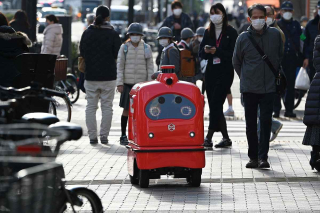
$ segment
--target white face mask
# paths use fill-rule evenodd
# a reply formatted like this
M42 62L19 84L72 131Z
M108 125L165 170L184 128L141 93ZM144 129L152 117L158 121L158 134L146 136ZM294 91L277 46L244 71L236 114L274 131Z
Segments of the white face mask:
M141 39L141 36L130 36L131 42L135 43L139 43Z
M210 20L211 20L213 24L221 24L223 20L223 19L222 15L215 14L210 16Z
M292 17L292 12L286 12L284 13L283 14L283 18L286 20L290 20Z
M159 39L159 44L164 47L168 46L169 44L169 43L168 39Z
M179 9L175 9L174 8L173 13L175 16L180 16L182 12L182 9L178 8Z
M201 43L203 39L203 37L198 37L198 41Z
M256 30L260 31L264 26L266 22L265 19L254 19L256 20L251 20L253 28Z
M273 19L269 17L267 17L266 23L269 27L273 22Z

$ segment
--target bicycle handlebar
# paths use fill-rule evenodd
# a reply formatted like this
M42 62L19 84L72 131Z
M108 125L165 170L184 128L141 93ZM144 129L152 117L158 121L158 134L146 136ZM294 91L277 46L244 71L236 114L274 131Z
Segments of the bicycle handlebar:
M33 93L41 94L48 97L55 96L60 97L62 98L66 96L66 93L46 88L42 88L29 86L24 88L18 89L12 87L8 87L8 88L0 86L0 93L11 96L13 98L21 97L23 96L30 95Z

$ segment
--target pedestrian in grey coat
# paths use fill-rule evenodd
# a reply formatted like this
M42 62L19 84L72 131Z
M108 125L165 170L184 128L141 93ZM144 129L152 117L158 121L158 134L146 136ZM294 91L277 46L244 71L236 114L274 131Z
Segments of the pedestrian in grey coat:
M275 28L269 28L266 24L267 15L266 10L262 4L255 4L248 9L248 20L251 24L247 32L242 33L237 40L233 56L233 64L236 71L240 78L240 90L243 95L245 109L246 127L246 131L249 149L248 154L250 160L246 167L249 168L269 168L270 166L267 160L268 159L269 143L274 99L276 91L275 77L272 71L264 60L250 40L248 36L252 36L253 38L268 57L275 69L279 70L283 52L283 44L280 32ZM258 141L257 126L257 115L258 107L260 107L260 119L261 123L260 138L260 142Z

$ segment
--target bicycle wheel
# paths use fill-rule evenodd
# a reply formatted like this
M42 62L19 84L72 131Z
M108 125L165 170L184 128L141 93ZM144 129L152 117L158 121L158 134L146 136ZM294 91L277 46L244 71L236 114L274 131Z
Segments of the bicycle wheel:
M103 207L100 199L93 191L86 188L76 188L71 191L75 194L82 200L83 204L82 206L73 206L76 212L83 212L102 213L103 211ZM66 210L65 209L64 213L70 212L73 212L71 206L68 202Z
M71 103L68 97L61 98L59 97L52 97L53 101L51 101L49 108L49 112L55 115L59 118L60 121L65 121L70 122L71 120L71 113L72 115L71 107Z
M79 97L80 93L80 92L77 82L73 77L69 76L67 76L67 78L65 82L65 85L67 88L66 94L67 93L70 100L72 104L76 103Z

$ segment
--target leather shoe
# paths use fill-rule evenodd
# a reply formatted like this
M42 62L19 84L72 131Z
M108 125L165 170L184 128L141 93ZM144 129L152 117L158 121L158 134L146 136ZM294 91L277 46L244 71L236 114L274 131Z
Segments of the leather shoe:
M246 164L246 168L258 168L258 160L254 159L250 159L250 161Z
M292 112L285 112L284 116L287 117L292 118L296 118L296 114Z
M270 168L270 165L267 160L259 160L259 163L258 168L263 169Z
M203 146L205 147L212 148L213 146L212 140L211 142L209 139L205 138Z
M90 144L97 144L98 143L98 139L90 139Z
M232 141L229 139L222 139L219 143L215 145L215 148L222 148L232 146Z

